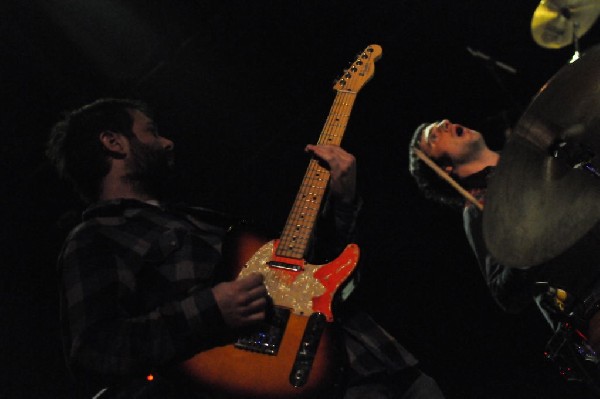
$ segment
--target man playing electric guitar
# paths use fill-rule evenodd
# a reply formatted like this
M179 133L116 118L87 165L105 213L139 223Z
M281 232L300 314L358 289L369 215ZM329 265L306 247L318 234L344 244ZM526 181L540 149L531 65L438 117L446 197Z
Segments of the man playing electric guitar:
M178 372L178 366L193 355L221 344L224 337L264 319L268 309L267 293L260 273L214 285L215 270L220 263L222 238L233 219L215 212L162 202L162 190L172 170L174 142L159 135L146 104L131 100L102 99L71 112L54 127L48 146L48 153L61 175L69 180L84 200L91 204L83 214L83 222L69 234L60 256L61 299L65 357L75 382L73 396L85 398L223 398L219 392L210 392L186 381ZM342 341L347 357L347 371L338 392L346 398L442 398L434 381L416 368L416 360L370 318L362 313L355 313L342 320ZM339 147L310 145L305 149L326 164L331 172L330 211L340 237L346 242L354 234L356 217L360 204L355 192L355 158Z

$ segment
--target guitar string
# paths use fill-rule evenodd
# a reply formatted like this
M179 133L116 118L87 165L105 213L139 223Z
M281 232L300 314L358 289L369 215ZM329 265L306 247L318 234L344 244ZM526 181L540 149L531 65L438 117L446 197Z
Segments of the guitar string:
M311 193L307 192L313 184L314 176L320 176L320 174L315 161L311 160L309 163L309 167L301 185L300 191L297 196L295 206L293 207L290 220L294 223L288 225L289 228L285 229L285 233L282 237L282 241L287 252L293 249L293 244L289 243L289 240L295 241L295 239L298 235L298 229L300 226L306 228L306 224L301 226L300 220L305 223L312 224L315 215L314 208L311 208L311 214L305 213L302 209L308 208L311 201ZM329 124L329 120L328 119L318 141L319 145L320 144ZM300 246L305 248L305 240L303 239ZM305 216L309 216L308 220L306 220ZM300 251L301 247L296 250ZM289 232L291 228L293 232Z
M302 258L318 213L323 197L329 176L329 172L315 161L311 160L308 171L301 185L301 189L296 199L296 203L290 216L291 223L287 223L280 241L284 245L278 249L277 254L292 254L292 258ZM318 141L319 144L339 145L348 122L356 92L338 92L324 128ZM300 229L304 229L308 232L302 233ZM314 204L314 208L310 208L309 204ZM312 212L305 212L308 208ZM300 206L304 202L306 206ZM311 188L314 192L310 193Z
M326 182L324 183L321 174L328 174L328 171L321 166L316 162L311 162L306 181L301 185L302 189L298 196L297 201L316 204L314 208L310 208L306 206L300 207L294 207L292 218L296 221L292 226L293 233L286 231L282 239L285 252L292 252L295 256L302 257L302 256L311 233L300 233L298 228L304 228L310 231L318 212L318 207L319 206L325 191ZM339 145L349 118L349 111L344 112L347 107L350 111L356 93L338 92L331 110L319 140L319 144L327 143L334 145ZM286 248L289 239L293 241L290 248ZM312 188L319 192L314 193L306 192ZM308 213L302 210L310 209L315 212ZM320 197L315 202L315 196ZM308 220L303 216L309 216ZM304 224L300 223L300 218L302 220Z
M296 242L301 246L294 253L302 249L302 253L298 256L302 258L315 221L321 204L329 178L329 171L322 167L314 158L309 163L309 168L303 181L290 217L294 221L294 225L307 229L295 232ZM356 96L356 92L338 92L335 99L317 144L325 144L340 145L345 132ZM280 240L280 245L284 244L295 234L290 232L291 225L287 224L283 235ZM279 272L268 272L266 278L269 284L279 284ZM308 289L306 280L302 292ZM309 204L315 204L314 208ZM304 202L303 206L299 205Z
M302 248L306 248L306 243L310 234L307 233L303 234L300 244L293 238L297 238L299 234L298 230L299 226L309 230L314 223L315 217L317 213L315 199L322 196L324 192L323 184L318 184L322 174L324 173L321 166L315 160L311 160L309 164L309 169L301 185L301 189L297 197L297 203L292 212L294 223L292 229L294 233L286 235L284 244L287 244L289 239L300 245L295 253L303 252ZM324 139L330 136L332 114L336 113L336 104L340 104L338 100L340 96L336 95L332 109L328 117L324 128L318 141L319 145L327 141ZM301 210L309 207L307 206L300 206L304 201L304 205L315 204L315 208L310 208L312 212L309 215ZM322 189L317 193L306 192L314 188ZM307 224L301 225L300 220ZM309 216L308 220L303 216Z

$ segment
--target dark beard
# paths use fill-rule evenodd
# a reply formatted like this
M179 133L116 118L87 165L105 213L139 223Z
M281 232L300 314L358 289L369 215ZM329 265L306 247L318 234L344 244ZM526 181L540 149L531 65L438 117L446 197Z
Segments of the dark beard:
M161 147L155 147L145 144L134 138L130 140L131 146L131 157L129 165L129 171L125 178L133 185L135 190L140 194L149 196L156 199L161 200L168 198L173 191L172 186L176 176L173 160L172 153Z
M469 143L463 155L460 159L456 160L456 163L461 164L465 164L473 161L477 159L486 147L485 143L482 138L481 140L473 141Z

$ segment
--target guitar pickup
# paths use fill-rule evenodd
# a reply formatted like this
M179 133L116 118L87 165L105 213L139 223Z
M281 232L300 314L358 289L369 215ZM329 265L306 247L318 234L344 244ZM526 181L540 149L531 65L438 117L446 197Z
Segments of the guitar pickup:
M288 321L291 310L279 307L274 307L269 319L261 323L256 327L247 335L239 337L237 341L234 345L236 348L250 351L273 356L277 355Z
M301 265L297 265L279 261L270 261L266 263L271 267L292 271L294 271L298 272L303 270L303 268Z

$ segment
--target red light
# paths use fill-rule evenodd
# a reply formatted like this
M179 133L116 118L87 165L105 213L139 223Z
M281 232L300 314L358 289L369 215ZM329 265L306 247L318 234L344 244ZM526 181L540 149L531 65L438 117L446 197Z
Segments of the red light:
M152 374L148 374L146 377L147 381L152 381L154 380L154 376Z

